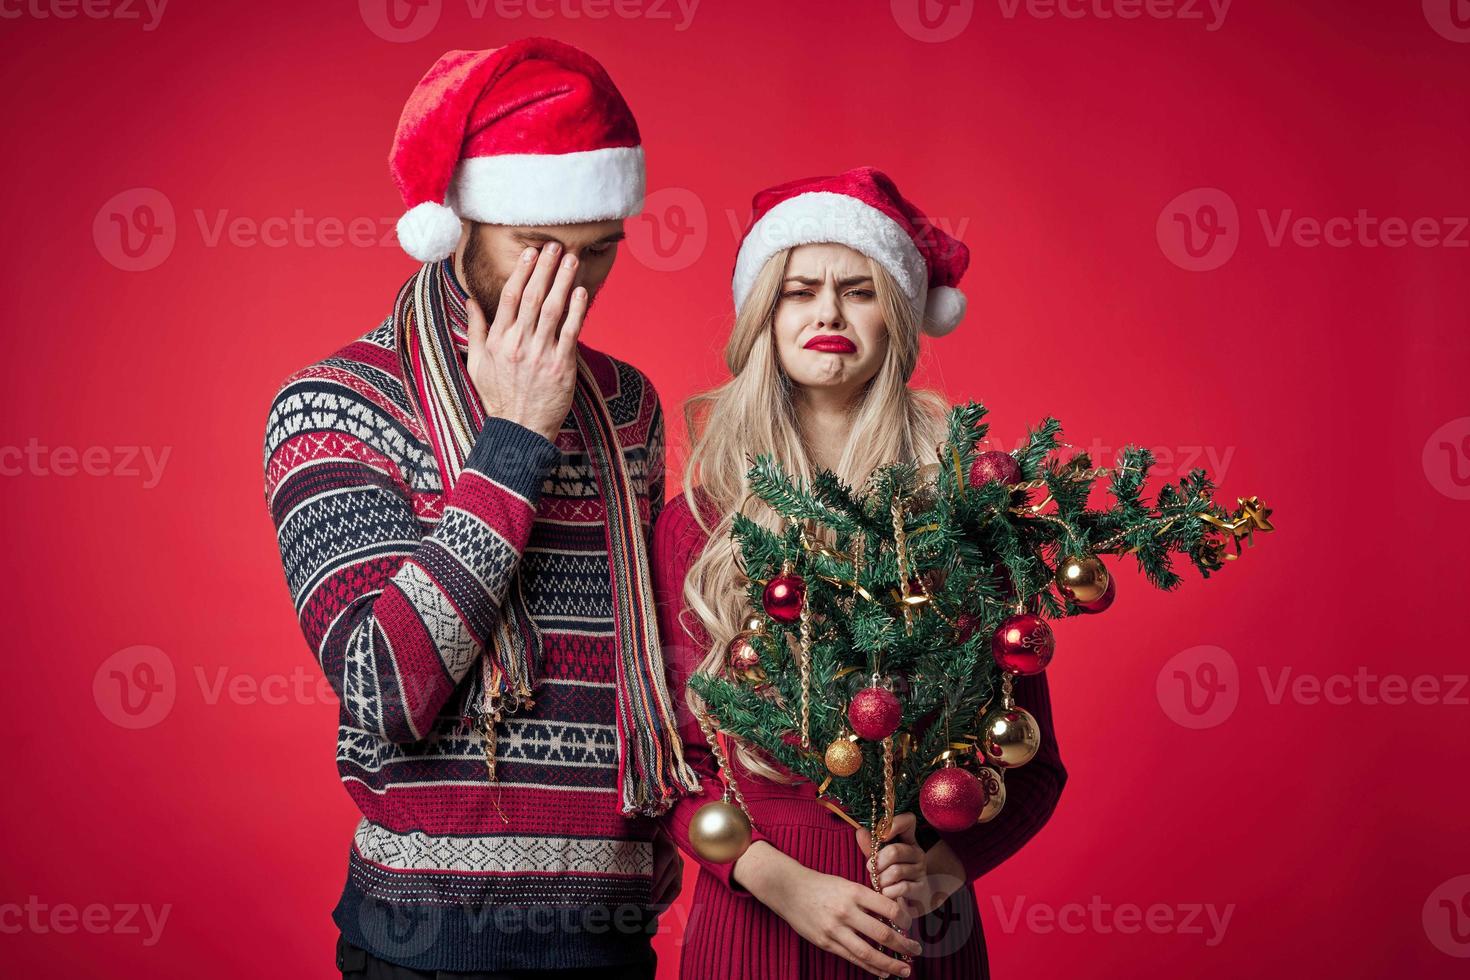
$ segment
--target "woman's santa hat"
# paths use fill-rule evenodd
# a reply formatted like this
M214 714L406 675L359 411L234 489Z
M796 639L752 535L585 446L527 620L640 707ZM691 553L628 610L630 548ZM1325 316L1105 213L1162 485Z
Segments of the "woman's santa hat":
M740 245L732 281L737 313L746 301L764 264L780 250L804 244L833 243L845 245L880 263L893 276L920 317L924 333L939 337L954 329L965 315L966 297L956 286L969 263L968 247L932 224L927 217L900 194L891 178L873 167L858 167L838 175L800 179L759 192L753 200L753 222Z
M630 109L601 64L579 49L551 39L528 38L488 51L448 51L417 84L401 115L388 162L407 209L397 224L398 241L408 253L423 263L447 258L458 244L462 219L505 225L549 225L578 223L630 217L642 211L645 188L644 157L638 128Z

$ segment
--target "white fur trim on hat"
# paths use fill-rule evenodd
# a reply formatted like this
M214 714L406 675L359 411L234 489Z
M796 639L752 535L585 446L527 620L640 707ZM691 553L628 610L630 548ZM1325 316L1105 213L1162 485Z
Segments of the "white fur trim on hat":
M737 257L733 279L735 306L738 311L748 296L762 267L778 251L803 244L832 243L846 245L882 264L894 278L917 311L923 311L927 287L927 267L914 241L903 227L886 213L849 195L825 191L816 191L796 195L771 207L752 227L742 242Z
M458 162L447 202L458 215L474 221L506 225L549 225L578 223L631 217L642 211L645 194L644 154L641 147L612 147L559 154L508 154L466 158Z
M941 337L955 329L964 317L967 306L967 299L964 293L956 287L944 286L936 286L930 288L926 301L921 330L930 337Z
M454 252L461 235L462 225L460 220L452 210L444 205L431 202L423 202L410 209L399 218L396 227L398 241L407 253L420 262L432 262L442 260Z

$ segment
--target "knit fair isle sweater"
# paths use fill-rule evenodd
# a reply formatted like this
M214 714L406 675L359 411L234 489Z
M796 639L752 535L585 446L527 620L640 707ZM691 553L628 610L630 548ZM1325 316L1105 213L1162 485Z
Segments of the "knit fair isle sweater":
M491 418L480 432L456 485L447 489L406 390L391 320L284 382L270 409L265 439L265 485L287 582L306 642L340 700L336 758L341 780L362 814L348 854L347 881L333 917L347 940L387 960L422 970L478 971L586 967L647 962L656 919L649 910L655 822L621 815L617 776L614 621L602 498L581 434L570 416L554 442L507 419ZM542 635L535 705L498 725L496 783L491 785L482 740L467 718L480 701L482 647L506 601L521 601ZM582 346L612 412L648 534L663 501L663 418L657 394L644 375L621 361ZM462 360L468 343L458 325L453 329Z

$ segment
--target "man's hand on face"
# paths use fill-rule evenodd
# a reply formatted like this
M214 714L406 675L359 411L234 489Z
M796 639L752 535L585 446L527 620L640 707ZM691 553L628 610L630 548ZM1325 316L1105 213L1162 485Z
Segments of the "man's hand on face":
M474 298L467 299L468 337L467 368L487 416L509 419L553 441L571 407L577 370L577 341L588 305L586 288L573 286L579 258L569 254L556 242L549 242L540 249L526 248L502 289L493 322L487 325L484 313Z

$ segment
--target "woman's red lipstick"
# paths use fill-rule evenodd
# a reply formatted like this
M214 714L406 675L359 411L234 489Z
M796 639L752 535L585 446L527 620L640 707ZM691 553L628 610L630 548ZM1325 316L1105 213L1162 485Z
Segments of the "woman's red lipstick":
M852 353L857 351L856 345L846 337L831 335L819 335L810 339L804 346L807 349L829 352L844 353Z

